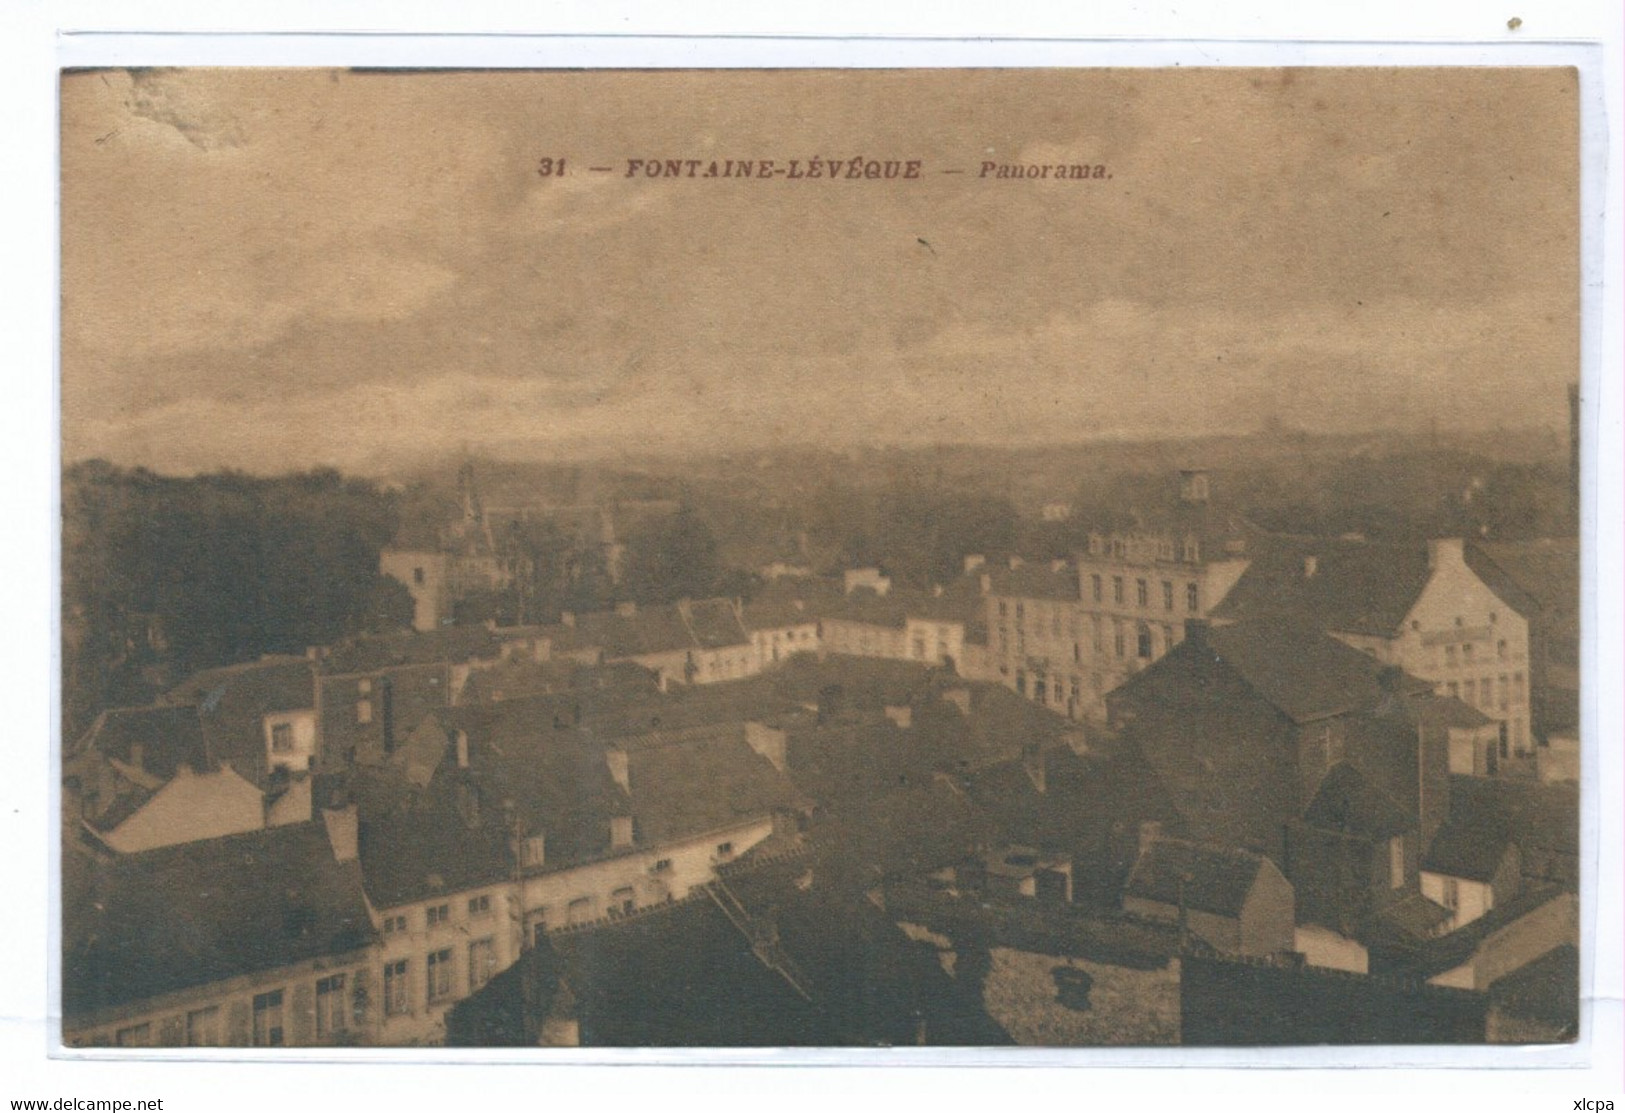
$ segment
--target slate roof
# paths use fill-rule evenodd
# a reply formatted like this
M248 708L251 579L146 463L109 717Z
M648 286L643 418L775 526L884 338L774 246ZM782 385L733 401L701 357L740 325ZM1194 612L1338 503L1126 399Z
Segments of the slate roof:
M695 600L680 610L699 648L711 649L748 644L750 639L731 601L723 599Z
M1414 818L1407 809L1384 792L1352 765L1341 761L1327 772L1304 814L1304 821L1317 828L1357 835L1370 839L1385 839L1410 829Z
M435 630L361 638L334 647L320 658L323 672L329 674L369 673L405 665L441 664L494 659L500 655L503 638L482 626L449 626Z
M1082 598L1078 570L1070 564L1055 572L1048 563L1029 563L1014 568L992 569L991 574L991 587L990 594L1018 598L1077 602Z
M1246 684L1294 722L1303 723L1380 706L1389 690L1384 687L1384 667L1367 655L1313 629L1252 623L1198 629L1167 655L1117 689L1117 694L1130 693L1150 676L1188 668L1201 654L1227 664ZM1398 672L1390 682L1407 695L1432 692L1431 682Z
M1251 619L1357 634L1388 637L1397 631L1422 593L1431 575L1425 545L1400 546L1335 540L1307 542L1278 541L1254 556L1251 565L1212 612L1214 619L1235 620ZM1313 576L1306 575L1305 560L1312 555L1317 565Z
M667 744L638 746L629 752L630 805L635 825L635 836L640 843L664 843L771 816L775 810L797 806L801 801L788 779L746 743L742 728L722 726Z
M162 782L171 779L179 766L186 765L196 772L206 772L213 768L196 706L158 706L114 709L104 712L75 748L75 757L92 753L130 765L139 747L140 756L139 769Z
M1182 899L1186 908L1228 917L1239 917L1264 861L1261 856L1244 851L1173 839L1157 839L1140 857L1129 876L1124 895L1178 906Z
M1450 786L1450 817L1464 816L1469 825L1487 830L1505 830L1521 851L1523 876L1575 891L1578 885L1579 807L1577 785L1452 775Z
M263 721L268 714L315 709L315 674L312 663L305 658L284 656L199 672L166 695L167 700L195 705L207 745L214 760L228 763L244 777L263 788L267 785L268 770Z
M1494 807L1480 794L1459 794L1458 806L1454 807L1426 850L1421 862L1422 870L1485 883L1492 879L1512 844L1509 816Z
M65 871L63 1007L70 1016L321 957L346 954L371 943L374 935L363 896L357 862L335 862L322 824L295 824L118 857L85 870Z

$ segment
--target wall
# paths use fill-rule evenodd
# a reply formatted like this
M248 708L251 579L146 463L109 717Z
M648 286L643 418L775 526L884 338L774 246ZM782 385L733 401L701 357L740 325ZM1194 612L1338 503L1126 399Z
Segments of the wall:
M1532 962L1559 946L1578 944L1578 901L1573 893L1563 893L1516 920L1493 932L1484 939L1467 962L1430 980L1430 984L1485 990L1496 981Z
M303 772L311 768L317 751L316 714L314 708L274 713L264 716L262 732L268 770L281 766L296 772ZM279 753L273 749L274 729L279 726L290 727L292 749Z
M283 993L284 1046L345 1046L376 1041L378 1015L370 949L211 983L78 1018L63 1018L63 1043L73 1047L116 1047L118 1031L148 1024L149 1040L142 1047L187 1047L187 1014L214 1008L218 1040L195 1046L253 1047L253 997L280 989ZM315 1014L317 980L342 974L345 1029L317 1035Z
M1303 954L1307 963L1312 966L1364 974L1369 971L1369 956L1366 948L1355 940L1318 925L1309 924L1296 927L1294 934L1294 949Z
M132 853L165 846L256 830L265 826L264 802L260 790L227 766L214 773L194 774L184 765L177 768L176 776L159 790L142 807L102 839L119 853Z
M1495 903L1493 890L1489 883L1456 877L1457 901L1453 916L1444 924L1444 932L1452 932L1480 918L1492 909ZM1445 899L1446 883L1450 878L1442 874L1424 871L1421 874L1421 890L1423 895L1436 903L1449 907Z
M402 906L378 909L376 920L381 930L394 917L405 916L406 931L389 931L382 934L374 978L381 1042L387 1045L438 1043L443 1039L443 1015L451 1005L470 995L469 944L490 937L495 955L491 975L506 968L518 959L519 946L510 885L483 885L460 892L443 894ZM386 1016L384 966L406 960L407 1012ZM428 1000L428 955L446 949L451 951L451 993L433 1002ZM427 923L427 910L442 904L448 907L449 919L431 929ZM469 912L470 899L488 897L489 911L477 915Z
M1511 752L1528 752L1534 748L1529 728L1530 658L1528 621L1492 592L1463 561L1458 543L1444 543L1436 550L1438 559L1429 581L1407 617L1390 651L1392 662L1425 679L1435 682L1445 694L1459 694L1484 714L1507 724ZM1474 682L1473 698L1467 698L1466 683ZM1494 692L1483 692L1487 679Z
M1294 949L1295 910L1293 889L1273 863L1265 859L1244 904L1240 920L1239 940L1241 953L1258 956L1289 952Z
M380 554L380 573L393 577L407 587L414 601L414 630L423 631L438 629L442 620L449 616L447 556L433 551L383 550ZM422 582L417 581L421 570Z
M429 713L450 703L450 667L442 663L391 668L373 673L323 676L319 679L320 757L324 768L341 772L356 755L370 761L380 761L385 753L385 686L389 687L394 729L394 745L398 748ZM370 707L370 720L362 723L358 708L365 701Z

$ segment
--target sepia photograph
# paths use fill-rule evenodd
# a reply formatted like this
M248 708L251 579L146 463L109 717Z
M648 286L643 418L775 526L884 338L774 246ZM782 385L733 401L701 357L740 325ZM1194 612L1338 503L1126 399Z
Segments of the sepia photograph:
M1155 1048L1571 1044L1582 1038L1581 792L1581 453L1592 386L1582 378L1581 75L1556 66L498 70L250 67L74 68L60 73L60 855L59 1050L498 1048Z

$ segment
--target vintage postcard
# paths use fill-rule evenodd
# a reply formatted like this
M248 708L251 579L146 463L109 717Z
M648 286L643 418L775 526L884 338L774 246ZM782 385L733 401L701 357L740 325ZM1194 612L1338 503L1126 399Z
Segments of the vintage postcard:
M1580 77L1567 67L1407 68L728 70L75 69L61 75L61 1035L66 1048L1011 1048L1570 1043L1581 1036L1580 616Z

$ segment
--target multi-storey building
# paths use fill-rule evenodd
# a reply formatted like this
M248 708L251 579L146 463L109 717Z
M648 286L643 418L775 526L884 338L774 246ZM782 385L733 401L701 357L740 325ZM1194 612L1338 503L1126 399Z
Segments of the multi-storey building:
M1534 744L1530 730L1530 625L1527 618L1468 565L1461 539L1444 539L1409 545L1374 544L1357 541L1315 541L1279 545L1252 565L1215 612L1216 621L1247 620L1323 631L1380 661L1432 682L1440 695L1456 696L1501 725L1500 759L1532 752Z
M1042 566L1020 566L991 574L987 604L988 650L999 680L1029 698L1073 717L1097 717L1104 713L1103 696L1179 643L1185 620L1205 618L1248 568L1248 532L1239 517L1212 506L1207 471L1180 471L1178 497L1091 530L1087 547L1071 561Z

